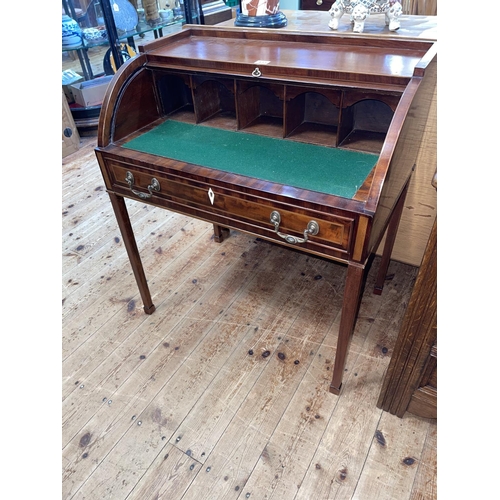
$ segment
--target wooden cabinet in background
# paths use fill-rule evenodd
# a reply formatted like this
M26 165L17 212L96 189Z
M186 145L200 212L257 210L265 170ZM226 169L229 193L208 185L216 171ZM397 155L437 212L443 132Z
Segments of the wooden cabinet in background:
M437 0L400 0L404 14L427 16L437 16ZM305 10L328 11L336 0L300 0L300 9Z
M76 151L79 149L80 137L72 115L64 92L62 92L62 156L63 158Z
M300 0L300 10L326 11L330 11L329 10L334 2L334 0Z
M406 411L415 415L427 418L437 418L437 219L434 224L412 294L384 381L377 405L380 408L402 418Z

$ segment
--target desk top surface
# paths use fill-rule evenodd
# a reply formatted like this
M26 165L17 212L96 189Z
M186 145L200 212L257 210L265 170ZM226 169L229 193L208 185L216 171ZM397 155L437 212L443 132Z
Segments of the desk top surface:
M400 20L401 26L399 30L395 32L391 32L385 24L385 18L384 14L371 14L365 22L364 32L361 34L357 33L352 35L372 37L371 36L392 38L415 39L430 41L437 41L437 16L421 16L401 15ZM327 33L335 34L336 33L344 35L352 32L352 27L349 20L349 15L345 14L340 21L338 30L333 30L328 27L328 23L331 18L330 14L326 11L294 10L281 10L287 18L288 22L287 26L280 28L267 28L271 31L291 31ZM235 19L231 19L220 23L216 26L226 27L232 27L236 29L242 29L234 26Z
M263 73L271 75L273 68L294 68L298 70L316 71L320 72L333 71L345 74L362 74L409 78L413 75L414 69L429 48L427 43L422 47L415 48L401 47L397 44L378 46L361 43L354 45L343 43L341 38L326 37L323 33L321 43L313 43L307 38L286 42L277 40L274 32L270 38L269 33L252 31L252 35L257 35L256 39L227 37L218 32L199 33L195 27L190 37L170 40L162 46L149 51L150 62L160 62L168 57L173 63L181 61L191 66L213 68L216 64L247 65L260 67ZM339 43L324 43L335 41ZM232 30L228 33L237 33Z
M291 21L286 29L268 29L241 28L224 22L214 26L185 25L180 33L139 46L139 51L147 53L147 64L151 67L180 67L184 69L218 71L276 79L306 79L312 81L328 83L332 81L353 81L400 87L406 85L420 62L430 49L434 50L432 41L422 38L398 35L397 42L395 35L379 36L339 33L324 29L319 32L319 24L326 13L315 11L288 11ZM307 29L297 29L297 26L307 26Z

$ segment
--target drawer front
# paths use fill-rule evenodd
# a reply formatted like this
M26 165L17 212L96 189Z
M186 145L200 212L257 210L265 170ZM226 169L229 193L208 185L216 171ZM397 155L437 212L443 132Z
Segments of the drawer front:
M264 236L277 241L306 247L313 252L343 260L347 259L351 245L355 219L303 208L265 198L265 192L261 197L238 191L236 187L211 184L209 179L192 179L185 177L179 172L168 174L110 159L105 162L112 190L118 194L207 220L207 221ZM309 233L303 235L307 228Z
M334 3L334 0L301 0L300 5L300 10L307 10L324 11L328 11Z

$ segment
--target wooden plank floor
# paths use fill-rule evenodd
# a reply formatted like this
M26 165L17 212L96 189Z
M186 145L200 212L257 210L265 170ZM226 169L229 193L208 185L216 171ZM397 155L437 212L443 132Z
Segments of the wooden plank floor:
M371 294L379 258L370 270L347 362L342 396L338 397L328 392L335 353L345 267L235 232L221 244L214 243L210 224L133 201L127 202L157 311L145 316L135 282L94 155L95 137L83 137L80 150L64 159L62 171L62 325L62 499L125 499L212 500L233 499L314 500L352 499L432 500L436 498L436 422L406 414L403 420L376 408L376 401L418 269L392 261L383 295Z

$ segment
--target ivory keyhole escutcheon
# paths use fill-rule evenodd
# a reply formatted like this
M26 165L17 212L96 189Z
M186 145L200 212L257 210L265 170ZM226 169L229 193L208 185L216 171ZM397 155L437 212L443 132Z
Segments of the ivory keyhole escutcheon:
M211 187L208 192L208 196L210 201L213 206L214 202L215 195Z

